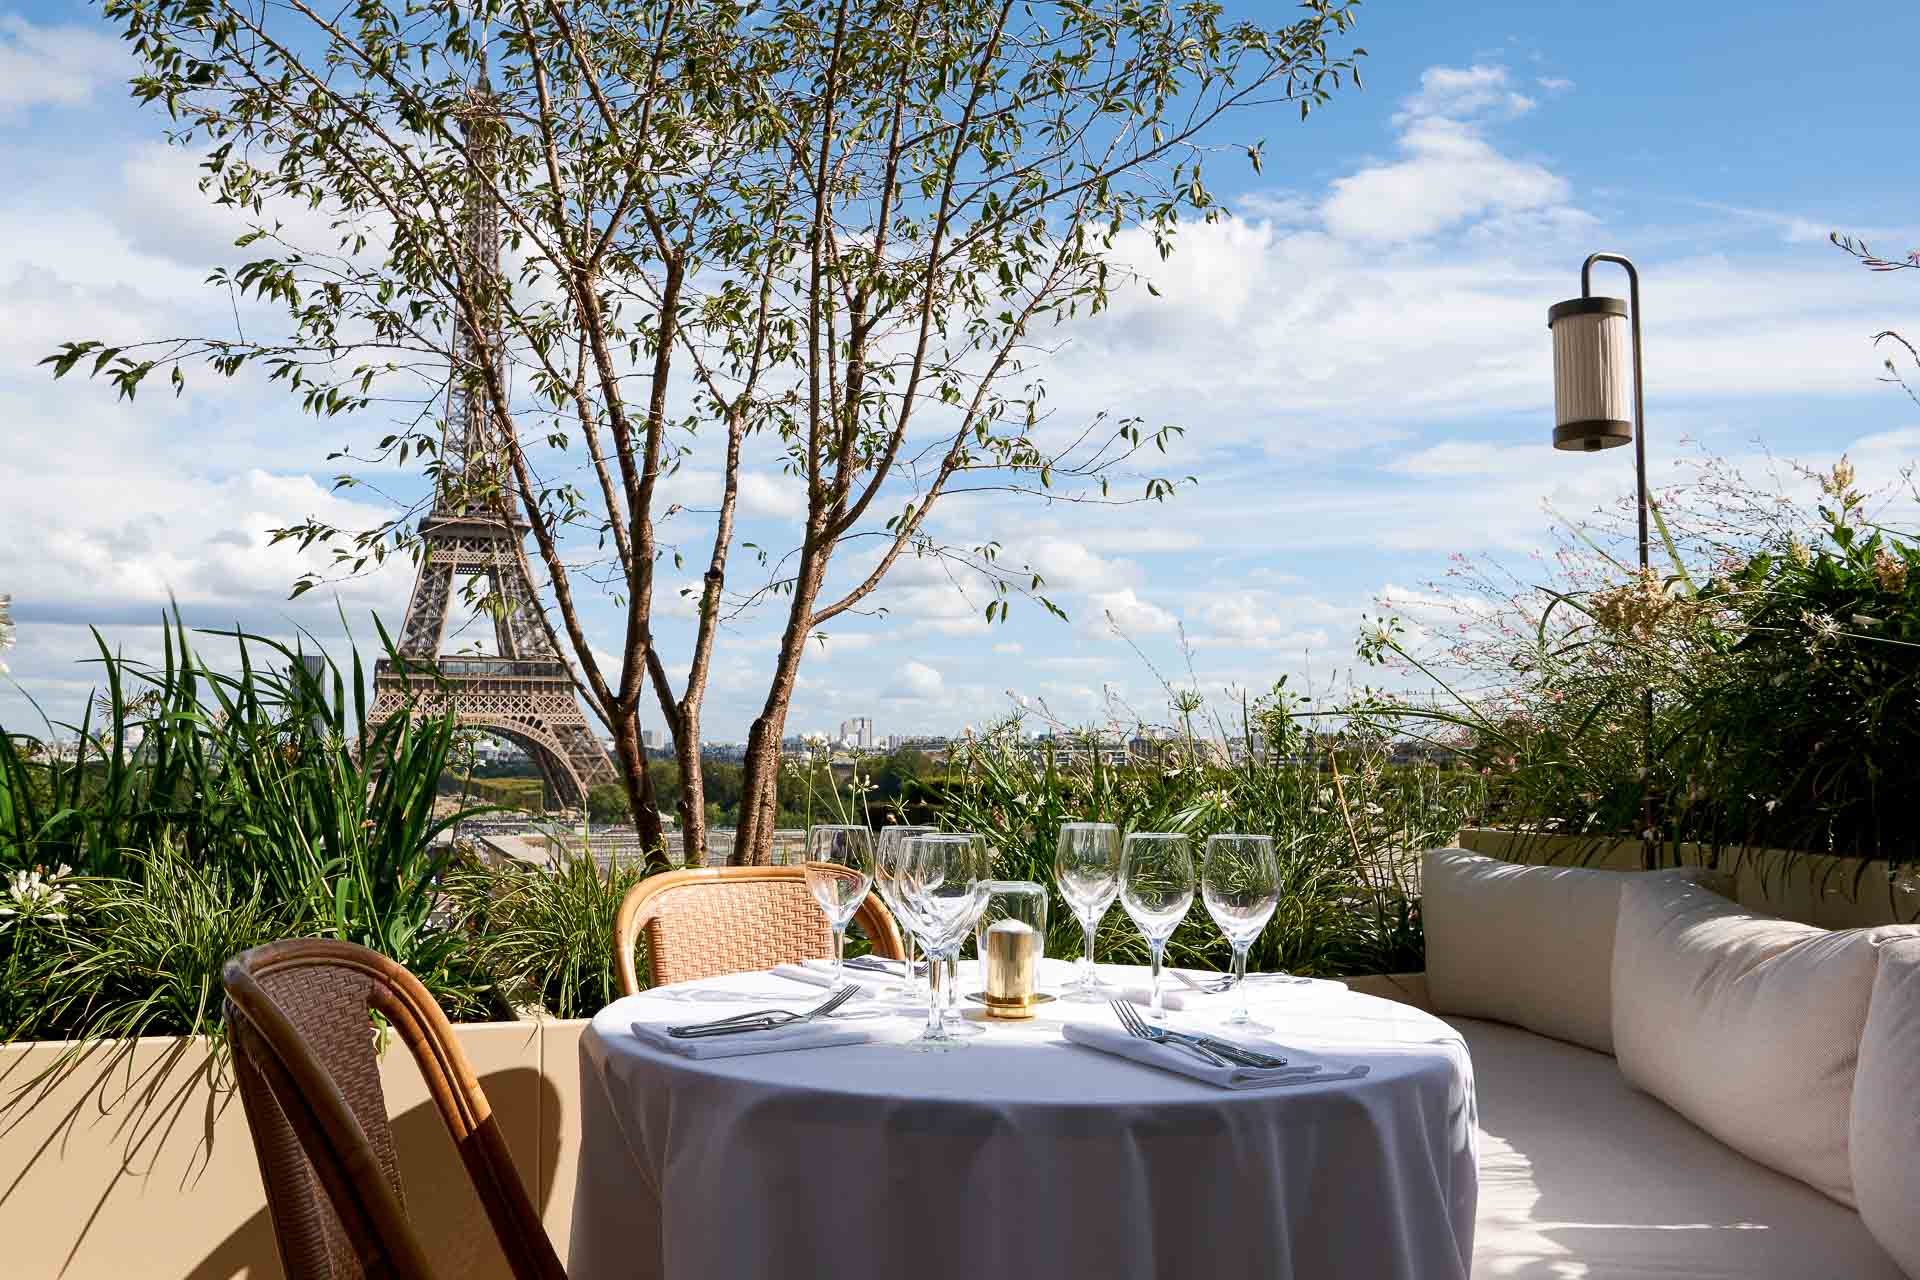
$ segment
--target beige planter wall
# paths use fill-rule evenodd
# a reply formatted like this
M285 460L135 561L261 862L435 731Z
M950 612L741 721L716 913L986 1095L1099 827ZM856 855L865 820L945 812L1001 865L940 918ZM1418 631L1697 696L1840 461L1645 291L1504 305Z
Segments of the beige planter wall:
M0 1046L0 1240L7 1242L0 1275L73 1280L277 1280L281 1275L243 1108L230 1088L215 1083L205 1040L151 1037L123 1046L94 1047L61 1067L73 1045L43 1043ZM584 1021L467 1025L455 1033L480 1078L522 1177L564 1259L578 1137L578 1040ZM432 1252L439 1275L506 1280L507 1272L465 1173L410 1056L397 1043L382 1060L382 1077L394 1126L408 1209Z
M1746 906L1831 929L1920 921L1920 877L1911 874L1899 881L1890 879L1887 863L1767 849L1721 849L1717 856L1706 846L1684 844L1677 847L1680 863L1715 866L1733 875L1735 898ZM1641 842L1558 836L1497 829L1466 829L1459 836L1462 847L1506 860L1536 864L1578 865L1614 869L1638 869L1644 864Z

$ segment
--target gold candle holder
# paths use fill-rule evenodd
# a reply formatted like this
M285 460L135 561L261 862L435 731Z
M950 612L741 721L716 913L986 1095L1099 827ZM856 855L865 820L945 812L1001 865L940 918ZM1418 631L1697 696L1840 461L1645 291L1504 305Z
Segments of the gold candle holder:
M996 921L984 931L983 967L986 989L982 998L989 1016L998 1018L1025 1019L1033 1017L1036 1002L1038 965L1044 942L1043 934L1024 922L1010 918Z

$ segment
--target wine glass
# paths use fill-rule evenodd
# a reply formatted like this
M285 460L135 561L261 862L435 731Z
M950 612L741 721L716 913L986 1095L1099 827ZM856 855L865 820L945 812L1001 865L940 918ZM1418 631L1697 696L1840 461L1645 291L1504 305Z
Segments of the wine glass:
M1156 1020L1165 1020L1161 987L1162 960L1166 943L1189 909L1195 893L1195 875L1186 835L1170 833L1132 833L1125 838L1120 864L1120 897L1125 910L1148 941L1151 959L1151 1003L1147 1016Z
M1109 999L1112 991L1100 981L1094 963L1095 939L1099 922L1120 891L1120 832L1115 825L1103 823L1065 823L1061 828L1056 849L1055 883L1082 925L1085 945L1074 979L1062 989L1063 998L1086 1003Z
M1275 913L1281 885L1271 838L1257 835L1217 834L1207 840L1201 871L1201 893L1208 912L1232 947L1235 1009L1224 1025L1252 1032L1264 1032L1273 1029L1253 1019L1247 1010L1246 979L1247 951Z
M833 962L831 986L837 989L844 979L844 940L846 928L874 882L873 836L865 825L821 825L808 830L804 877L808 888L828 920L833 938Z
M985 844L976 837L935 833L906 839L899 889L917 922L921 944L928 954L931 995L924 1034L906 1047L922 1052L945 1051L961 1043L944 1021L944 1007L952 993L951 971L946 964L956 954L984 902L988 871L981 853Z
M911 907L899 890L907 841L914 837L937 832L938 827L919 825L900 825L883 828L878 834L874 879L874 887L893 914L906 942L906 973L903 983L885 988L881 994L916 997L921 991L914 959L917 930Z
M998 852L988 845L985 836L973 833L959 833L972 842L970 856L972 868L979 876L977 898L961 941L952 949L945 962L948 994L943 1020L949 1036L969 1038L985 1034L985 1028L965 1018L961 1011L961 992L959 982L959 955L967 935L972 935L992 896L993 874ZM984 965L977 960L980 980L984 986Z

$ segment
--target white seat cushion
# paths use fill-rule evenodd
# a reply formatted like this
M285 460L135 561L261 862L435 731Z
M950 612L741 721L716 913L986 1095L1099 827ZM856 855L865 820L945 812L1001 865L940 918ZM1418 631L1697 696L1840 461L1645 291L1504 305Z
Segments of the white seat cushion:
M1436 1011L1508 1022L1604 1052L1612 1052L1612 969L1615 931L1621 884L1640 878L1690 879L1710 873L1697 867L1647 873L1511 864L1456 848L1428 851L1423 861L1422 906L1429 994Z
M1852 1102L1849 1151L1856 1196L1863 1221L1888 1252L1910 1273L1920 1277L1920 938L1890 940L1882 948L1866 1026L1862 1039Z
M1746 909L1691 884L1630 882L1622 892L1614 957L1614 1046L1622 1075L1736 1149L1849 1205L1855 1204L1847 1135L1856 1062L1874 982L1880 941L1909 932L1899 926L1833 932Z
M1903 1274L1876 1242L1857 1214L1803 1184L1742 1157L1658 1101L1628 1086L1609 1057L1508 1026L1452 1017L1472 1051L1479 1122L1480 1181L1472 1280L1639 1280L1904 1280Z

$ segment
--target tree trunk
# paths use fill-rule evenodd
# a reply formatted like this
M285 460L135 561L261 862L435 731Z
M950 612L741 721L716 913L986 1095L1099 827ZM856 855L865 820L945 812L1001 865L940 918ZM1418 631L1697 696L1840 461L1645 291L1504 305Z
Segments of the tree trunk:
M744 769L740 825L731 861L732 865L765 865L771 862L773 829L777 818L777 788L781 741L792 696L810 628L812 609L824 577L828 555L811 549L804 554L795 583L793 602L764 709L750 730Z
M665 834L659 819L657 799L639 733L637 714L615 716L612 726L615 751L634 824L649 871L666 869Z
M702 759L699 738L699 719L695 708L683 707L681 721L674 726L675 753L680 773L680 795L678 810L683 839L684 865L696 867L705 865L707 833Z

